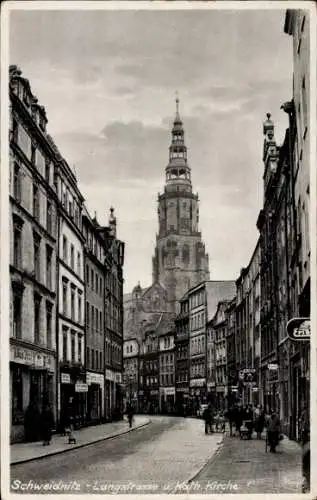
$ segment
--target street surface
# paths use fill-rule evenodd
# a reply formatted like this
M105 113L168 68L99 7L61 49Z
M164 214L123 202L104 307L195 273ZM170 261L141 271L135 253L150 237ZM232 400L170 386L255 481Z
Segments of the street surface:
M180 494L186 492L186 484L194 475L198 473L211 457L219 446L223 436L219 434L204 436L204 421L171 417L151 417L152 422L147 426L114 439L98 443L72 451L11 467L11 491L19 493L32 493L32 486L27 490L22 490L20 481L24 484L31 480L39 485L56 483L63 479L59 484L61 489L66 483L72 488L70 493L95 493L104 494L113 492L124 493L172 493L176 485ZM66 491L50 491L63 493Z
M203 420L155 416L149 425L114 439L97 443L57 455L11 467L11 492L21 493L45 492L44 487L51 493L94 493L98 494L123 493L214 493L300 493L301 471L301 458L299 445L286 439L282 441L276 454L265 453L265 440L242 441L236 437L231 438L218 433L205 436ZM35 491L35 485L43 489Z

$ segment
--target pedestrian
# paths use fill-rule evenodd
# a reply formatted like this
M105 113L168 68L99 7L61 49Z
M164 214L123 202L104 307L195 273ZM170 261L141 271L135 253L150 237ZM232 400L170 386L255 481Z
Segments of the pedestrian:
M37 442L40 438L39 432L40 426L40 421L41 417L37 402L37 401L32 399L29 404L25 412L24 419L24 433L25 441L30 442Z
M41 414L41 426L43 441L43 446L46 445L50 445L52 435L52 431L54 427L55 423L54 422L54 416L49 404L50 403L45 403Z
M265 421L265 413L263 407L260 405L259 404L257 408L255 411L255 430L257 434L257 438L261 440L261 436L264 429Z
M213 430L212 426L213 422L213 410L210 402L207 407L204 411L203 413L203 417L205 424L205 434L208 434L208 429L212 434Z
M244 411L244 415L245 425L248 431L248 439L251 439L252 437L253 425L253 412L252 407L251 405L247 405Z
M270 452L275 453L276 451L276 446L278 445L280 436L280 420L275 411L273 410L270 417L269 418L267 424L267 435L268 443L270 447Z
M233 424L235 420L235 407L233 406L231 406L228 411L227 413L227 417L229 422L230 436L231 438L233 435Z
M133 427L132 426L132 423L133 419L134 411L132 406L131 403L128 403L126 411L127 416L129 424L129 428Z
M235 428L241 438L241 428L243 420L243 410L240 405L236 407L235 416Z
M69 398L68 405L66 409L65 416L64 424L65 426L65 435L68 436L68 443L71 444L76 444L76 439L74 433L75 414L74 410L73 397Z

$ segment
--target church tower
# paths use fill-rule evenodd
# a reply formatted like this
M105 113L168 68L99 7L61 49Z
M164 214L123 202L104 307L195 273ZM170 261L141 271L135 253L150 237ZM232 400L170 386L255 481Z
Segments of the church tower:
M167 298L172 311L176 311L176 303L185 293L188 289L203 281L210 279L209 268L209 261L198 225L199 221L199 202L198 195L193 193L191 179L191 170L188 164L183 125L179 112L179 100L177 96L176 101L176 113L172 129L171 144L169 148L169 162L166 168L166 179L163 194L158 195L158 209L159 231L156 237L156 246L153 261L153 283L157 282L164 286L167 292Z

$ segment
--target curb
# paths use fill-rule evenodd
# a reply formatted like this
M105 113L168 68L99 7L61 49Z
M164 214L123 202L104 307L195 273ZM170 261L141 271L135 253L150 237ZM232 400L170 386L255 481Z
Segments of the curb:
M212 458L207 459L207 460L203 466L192 476L190 478L187 482L189 484L193 482L205 468L214 462L219 456L221 452L224 445L225 437L226 436L223 436L221 442L219 443L217 448L211 457Z
M10 462L10 467L24 463L33 461L47 458L56 455L68 452L77 449L82 448L104 441L117 438L118 437L124 435L142 428L150 424L151 420L150 419L144 423L126 430L122 432L115 434L110 434L104 437L96 439L92 441L80 444L73 445L72 447L63 449L62 450L54 451L48 454L36 457L28 458L23 459L12 462Z

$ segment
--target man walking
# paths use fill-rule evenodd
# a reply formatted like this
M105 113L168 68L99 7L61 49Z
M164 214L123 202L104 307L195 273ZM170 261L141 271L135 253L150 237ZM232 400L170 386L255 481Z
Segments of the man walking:
M211 434L213 431L212 427L213 421L213 410L211 404L212 403L209 403L207 408L205 409L203 414L203 418L205 422L205 434L208 434L208 430L209 430Z

